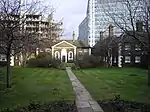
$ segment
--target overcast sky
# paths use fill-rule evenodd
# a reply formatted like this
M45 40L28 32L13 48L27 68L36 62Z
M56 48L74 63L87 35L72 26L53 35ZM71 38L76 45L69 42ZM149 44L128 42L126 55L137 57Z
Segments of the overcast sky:
M64 33L65 36L60 39L72 39L72 33L74 29L76 34L76 39L78 36L78 27L79 25L85 17L86 16L87 4L88 0L47 0L48 3L51 3L56 10L55 14L54 15L54 19L57 20L61 20L63 17L64 27L63 25L64 29L65 32Z

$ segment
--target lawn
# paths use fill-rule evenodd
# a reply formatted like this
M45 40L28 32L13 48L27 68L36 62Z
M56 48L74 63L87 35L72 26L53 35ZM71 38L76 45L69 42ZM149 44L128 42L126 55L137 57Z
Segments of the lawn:
M84 85L86 88L96 100L100 100L113 99L115 95L120 95L121 100L130 101L132 101L144 103L150 103L150 87L147 86L147 70L145 70L134 68L109 68L99 69L93 68L95 69L88 69L78 70L74 70L74 72L78 78Z
M4 69L0 69L0 108L12 108L18 106L18 105L25 106L29 104L29 102L36 101L45 102L57 100L71 100L71 101L75 100L75 97L72 88L71 83L68 77L66 72L62 70L52 69L32 68L13 68L12 71L12 78L11 76L12 82L12 88L10 89L4 89Z

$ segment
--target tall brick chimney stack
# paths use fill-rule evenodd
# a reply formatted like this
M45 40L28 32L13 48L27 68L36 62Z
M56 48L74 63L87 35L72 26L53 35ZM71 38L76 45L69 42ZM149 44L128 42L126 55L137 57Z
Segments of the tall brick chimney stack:
M100 31L100 41L104 40L104 34L103 36L104 32L102 31Z
M113 32L114 27L111 23L108 28L109 28L109 37L110 37L114 35L114 30Z

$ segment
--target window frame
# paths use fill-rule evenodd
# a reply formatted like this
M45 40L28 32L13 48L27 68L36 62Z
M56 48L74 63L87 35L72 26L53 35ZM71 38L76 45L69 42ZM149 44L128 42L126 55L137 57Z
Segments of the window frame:
M131 50L131 44L129 43L125 43L124 46L124 50L127 51ZM128 45L128 46L127 47L127 45Z
M136 56L135 57L135 63L141 63L141 56ZM138 57L138 59L136 58Z
M68 58L69 62L71 60L73 60L74 56L73 55L73 51L69 51L68 54ZM70 55L70 54L72 54L71 58Z
M127 63L131 63L131 56L126 56L125 57L125 61L123 62ZM128 57L129 59L126 58Z

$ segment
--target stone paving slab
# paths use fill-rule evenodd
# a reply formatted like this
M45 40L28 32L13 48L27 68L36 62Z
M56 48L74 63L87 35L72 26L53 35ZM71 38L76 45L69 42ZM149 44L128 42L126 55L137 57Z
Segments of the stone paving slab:
M71 70L71 69L70 67L66 67L66 70L70 79L70 80L72 83L73 89L76 95L76 104L78 111L79 112L104 112L103 110L98 103L94 100L93 99L90 94L85 88L82 84L77 78Z

